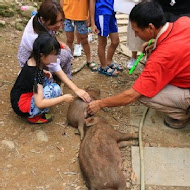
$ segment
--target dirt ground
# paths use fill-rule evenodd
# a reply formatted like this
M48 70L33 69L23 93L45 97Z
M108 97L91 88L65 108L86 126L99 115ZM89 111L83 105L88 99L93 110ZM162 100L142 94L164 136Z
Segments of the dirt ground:
M5 28L0 28L0 108L1 112L0 121L0 189L5 190L46 190L83 190L87 189L81 174L78 162L78 154L80 143L80 139L76 129L66 125L66 116L68 104L64 103L51 109L53 120L51 123L44 125L30 125L23 119L17 116L13 111L10 104L9 94L19 71L17 59L17 50L21 39L22 33L9 26ZM120 92L131 86L138 76L138 72L130 77L127 70L123 71L118 77L110 78L91 71L85 66L82 70L74 75L71 80L81 88L85 88L89 86L97 87L101 89L101 96L106 97ZM151 115L151 120L148 124L149 127L144 132L143 139L143 143L147 146L180 147L190 147L189 140L190 132L182 131L179 134L176 130L166 129L162 127L159 129L155 127L151 128L151 124L157 125L157 117L162 115L156 112L155 117ZM100 111L98 114L105 118L116 130L126 132L128 131L133 132L138 131L138 125L132 125L131 120L134 115L140 117L142 116L142 112L138 112L141 106L138 102L129 106L115 108L111 108ZM135 180L132 169L131 162L131 147L121 149L123 160L124 171L126 175L126 181L128 189L138 190L139 186L135 184ZM188 187L174 187L152 186L146 186L148 190L190 190ZM95 62L99 63L97 55L97 40L94 39L91 45L92 58ZM124 65L129 58L117 51L113 60ZM73 65L75 67L85 61L85 55L74 60ZM65 86L64 86L64 93L74 93ZM64 35L62 32L59 39L64 39Z

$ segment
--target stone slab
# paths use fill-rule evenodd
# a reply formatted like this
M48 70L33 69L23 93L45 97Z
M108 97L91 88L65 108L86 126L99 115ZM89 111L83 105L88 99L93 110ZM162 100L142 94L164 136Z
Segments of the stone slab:
M127 36L127 26L119 26L118 28L118 32L121 33L126 33Z
M128 19L129 17L129 15L125 14L116 14L116 18L119 19Z
M145 147L144 150L144 154L145 176L145 184L148 185L179 186L190 187L190 148L173 148L153 147ZM140 168L139 151L139 147L132 147L132 165L133 171L134 171L137 178L137 182L139 185L140 177Z
M117 20L117 24L120 25L128 25L128 20L124 19L126 20Z

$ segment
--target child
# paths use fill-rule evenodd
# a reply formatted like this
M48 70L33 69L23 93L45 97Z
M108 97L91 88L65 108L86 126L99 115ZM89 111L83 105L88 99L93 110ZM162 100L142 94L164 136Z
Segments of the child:
M113 62L112 61L113 56L117 47L119 43L118 29L116 21L115 14L113 7L114 0L104 1L106 0L97 0L99 1L94 0L90 0L90 14L92 30L94 33L99 34L98 37L98 55L100 60L101 66L99 69L99 73L108 76L118 76L118 71L122 71L123 69L118 65ZM107 43L107 36L109 35L111 42L110 46L108 47L107 56L106 58L105 54L105 51Z
M60 52L60 45L56 38L47 33L41 33L38 37L34 42L33 46L33 50L32 54L27 62L22 69L11 91L11 101L12 107L16 114L27 117L27 122L35 124L41 124L51 122L52 118L50 114L48 114L49 108L60 103L65 102L69 102L73 101L73 97L71 94L67 94L60 96L61 92L60 88L58 84L52 82L51 78L51 74L48 70L44 70L52 61L56 61L58 53Z
M90 51L90 47L88 41L88 27L89 23L88 19L89 15L88 16L89 8L89 0L73 0L75 1L67 0L60 0L60 4L63 9L65 16L64 26L64 30L66 33L67 41L67 45L71 48L69 49L73 50L74 32L75 26L82 45L84 51L86 56L87 61L87 65L91 70L92 71L97 71L97 66L91 59Z

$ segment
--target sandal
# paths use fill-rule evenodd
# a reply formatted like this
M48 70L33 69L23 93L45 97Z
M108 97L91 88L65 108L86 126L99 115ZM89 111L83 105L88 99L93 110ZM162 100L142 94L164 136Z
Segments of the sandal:
M87 65L91 70L93 72L99 71L98 70L96 63L95 64L92 60L92 62L87 62Z
M113 62L112 62L110 66L109 64L109 67L118 71L123 71L123 68L121 67L117 64Z
M100 66L98 72L101 74L103 74L107 76L117 77L118 75L118 73L116 74L113 73L117 70L111 68L108 66L104 69L101 67ZM110 69L112 71L107 71Z

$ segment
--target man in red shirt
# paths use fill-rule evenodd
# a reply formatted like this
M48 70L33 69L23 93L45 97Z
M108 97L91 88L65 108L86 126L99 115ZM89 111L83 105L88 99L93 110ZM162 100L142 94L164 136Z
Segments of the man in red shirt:
M157 3L149 2L144 2L135 6L131 12L129 17L136 35L145 41L148 41L153 38L155 42L153 50L147 62L143 71L130 89L124 91L117 95L99 100L90 103L88 109L88 113L93 114L102 108L107 107L113 107L127 105L138 100L148 106L165 113L166 115L164 122L167 126L178 129L186 126L190 121L190 115L189 111L190 103L190 33L190 17L182 17L173 23L167 23L162 8Z

